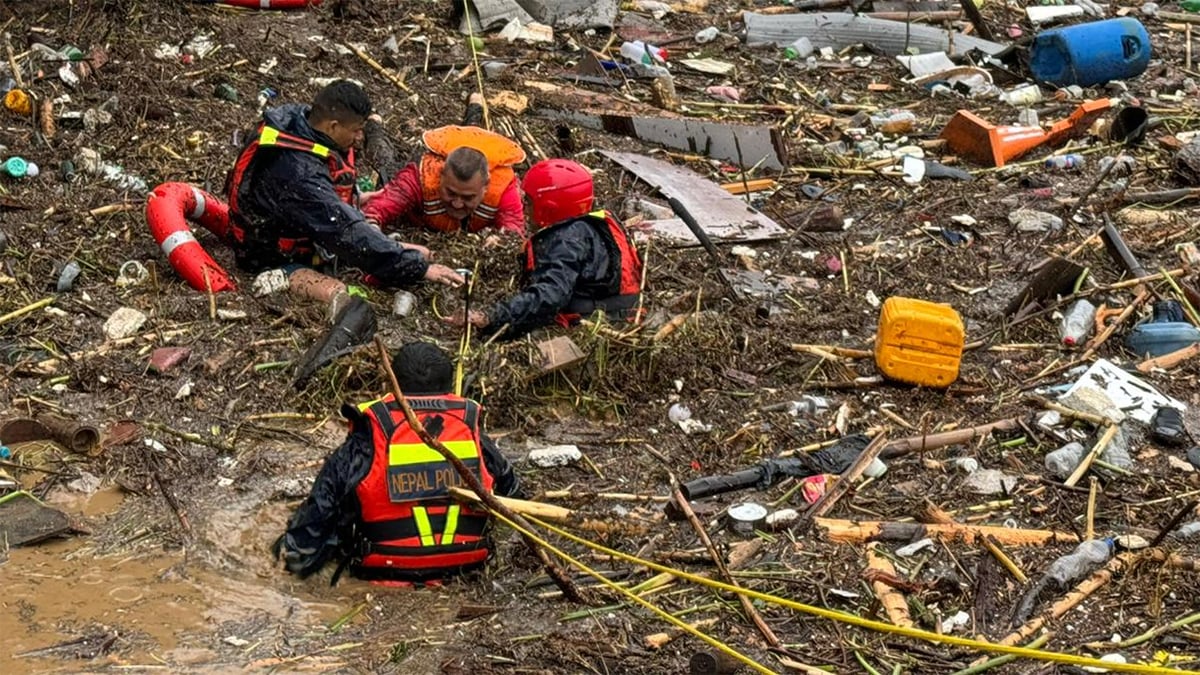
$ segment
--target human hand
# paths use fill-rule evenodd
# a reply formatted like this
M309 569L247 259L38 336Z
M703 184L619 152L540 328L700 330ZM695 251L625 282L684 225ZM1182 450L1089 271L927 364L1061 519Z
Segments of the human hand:
M482 312L472 310L464 317L462 310L449 316L445 317L444 321L449 324L456 327L462 327L468 320L475 328L485 328L490 322L487 315Z
M441 264L430 264L424 276L425 281L441 283L456 288L465 283L465 279L454 270Z
M371 201L378 197L383 193L383 189L361 192L359 196L359 204L360 210L368 206ZM369 222L375 219L368 217Z
M433 256L432 252L426 247L416 244L404 242L400 242L405 249L414 250L421 254L426 260L432 260Z

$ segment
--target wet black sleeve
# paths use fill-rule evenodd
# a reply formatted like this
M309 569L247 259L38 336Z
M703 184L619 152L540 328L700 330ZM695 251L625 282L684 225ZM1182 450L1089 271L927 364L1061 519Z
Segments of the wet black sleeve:
M524 496L521 487L520 477L516 473L512 465L489 436L482 434L480 439L483 452L485 466L494 479L493 492L500 496L521 498Z
M423 279L429 264L419 252L403 247L369 224L361 212L338 197L326 166L319 157L291 153L296 156L289 162L275 162L267 168L270 175L260 178L259 185L283 186L274 199L277 219L298 225L297 229L306 233L326 252L337 257L341 262L373 276L384 286L403 286L416 284Z
M591 227L581 221L555 232L545 240L535 242L535 266L525 287L511 298L492 307L488 312L489 324L482 332L488 333L497 331L506 324L510 325L503 338L511 339L552 323L556 315L569 304L589 256Z
M311 492L294 514L282 539L278 545L289 571L303 578L317 572L342 546L339 536L359 516L355 490L370 470L373 458L373 447L370 427L365 417L356 416L353 429L341 446L328 456L314 482Z

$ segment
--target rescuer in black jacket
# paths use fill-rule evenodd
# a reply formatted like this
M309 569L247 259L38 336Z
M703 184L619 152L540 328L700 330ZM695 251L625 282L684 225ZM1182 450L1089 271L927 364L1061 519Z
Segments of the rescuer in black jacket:
M611 319L637 319L641 287L642 263L623 225L608 211L592 211L594 196L592 177L585 167L569 160L551 159L537 163L526 173L521 187L530 203L535 234L526 242L523 262L526 280L518 294L483 311L471 311L469 317L459 313L446 318L447 322L459 326L468 320L485 335L504 329L501 339L513 339L538 328L557 323L568 328L600 309Z
M371 419L358 407L346 405L341 412L351 421L351 429L343 444L327 457L308 496L292 517L285 533L275 544L275 553L284 559L288 571L305 578L318 571L332 556L356 556L355 546L362 543L354 535L355 527L361 527L362 504L360 486L371 470L376 454ZM393 371L404 394L412 398L446 396L453 388L454 368L445 353L433 343L416 342L406 345L397 352L393 360ZM520 496L520 479L494 442L481 429L478 438L484 465L493 482L492 491L499 496ZM441 571L434 569L427 574L410 570L407 578L441 577ZM383 495L366 495L375 500L387 500L386 487Z
M428 263L421 251L404 247L367 222L359 209L353 146L361 141L371 106L366 93L356 84L341 79L322 89L311 106L288 104L265 111L262 122L247 140L226 185L233 228L233 245L239 266L251 272L292 263L311 265L332 260L360 269L381 285L402 286L425 280L457 285L464 280L447 266Z

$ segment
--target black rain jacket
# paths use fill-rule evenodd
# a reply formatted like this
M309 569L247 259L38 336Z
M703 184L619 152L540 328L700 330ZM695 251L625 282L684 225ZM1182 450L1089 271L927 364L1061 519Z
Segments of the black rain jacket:
M288 570L304 578L315 573L332 557L347 555L354 542L348 541L351 528L357 521L361 512L356 489L369 472L374 459L374 451L371 426L367 417L350 405L342 410L351 420L352 428L342 445L327 457L308 496L293 515L285 533L276 543L276 556L282 551ZM485 466L494 479L493 493L500 496L516 497L521 494L520 478L492 439L481 431L480 442Z
M278 250L278 238L311 239L323 257L331 258L340 264L356 268L374 277L379 284L387 286L413 285L423 279L429 264L418 251L404 248L367 222L360 210L342 201L335 190L326 159L307 152L270 147L258 149L241 182L238 198L239 215L247 226L246 240L238 251L238 264L245 269L255 271L292 262L311 262L286 258ZM336 146L328 136L312 128L307 119L308 105L287 104L265 111L263 118L267 125L336 150Z
M522 290L507 300L497 304L487 311L489 324L482 332L490 335L506 324L510 325L500 339L515 339L541 327L553 324L560 312L571 311L573 305L588 305L611 296L615 274L619 274L619 265L614 264L608 243L597 229L584 220L573 220L550 226L535 233L532 238L533 269L528 271Z

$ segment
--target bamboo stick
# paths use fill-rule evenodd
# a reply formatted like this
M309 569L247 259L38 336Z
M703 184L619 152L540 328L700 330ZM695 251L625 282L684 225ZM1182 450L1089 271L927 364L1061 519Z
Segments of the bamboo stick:
M575 511L561 506L494 495L495 500L518 515L526 515L553 522L565 524L575 528L603 534L611 534L618 532L631 534L644 531L643 527L630 523L614 524L600 520L585 518ZM484 503L474 492L460 487L448 487L451 497L460 501L478 504Z
M791 344L790 349L795 352L810 353L820 356L832 355L836 357L840 357L854 359L866 359L873 358L874 353L870 351L829 345Z
M55 298L51 296L42 299L26 306L8 313L0 317L0 325L49 305L54 302Z
M827 512L847 493L869 465L874 461L886 445L886 434L880 433L871 442L860 454L856 460L841 475L833 487L829 489L802 515L797 527L802 531L810 527L813 519L818 518Z
M825 529L830 540L834 542L859 544L873 539L909 541L925 537L931 537L948 542L960 541L967 544L975 544L984 536L991 536L995 541L1005 545L1018 546L1038 546L1061 543L1078 543L1078 537L1071 533L1049 530L1008 528L1007 527L959 524L922 524L887 521L854 521L819 517L813 520L817 526Z
M1119 429L1119 425L1110 424L1090 452L1082 460L1075 470L1063 484L1069 487L1074 487L1087 471L1095 460L1109 444Z
M914 625L904 595L890 585L879 580L871 580L871 587L887 614L890 622L897 626L910 627ZM877 542L869 542L866 548L867 566L868 570L875 570L890 577L897 576L895 568L889 560L877 552Z
M1024 584L1028 583L1028 577L1020 567L1006 554L1002 551L992 538L985 534L980 538L980 542L999 563L1020 583ZM926 499L924 510L922 514L922 521L927 523L942 524L955 524L956 522L950 514Z
M1106 584L1116 575L1130 568L1139 558L1138 554L1127 552L1118 555L1105 566L1095 572L1056 602L1044 613L1032 619L999 641L1000 645L1011 646L1027 640L1039 631L1050 621L1060 618Z
M383 77L407 93L411 94L412 90L405 84L403 80L376 61L368 54L360 48L347 44L346 47Z
M917 451L936 449L952 445L969 443L994 431L1007 431L1019 428L1020 418L1010 418L979 426L932 434L905 438L890 442L879 455L884 459L893 458Z

